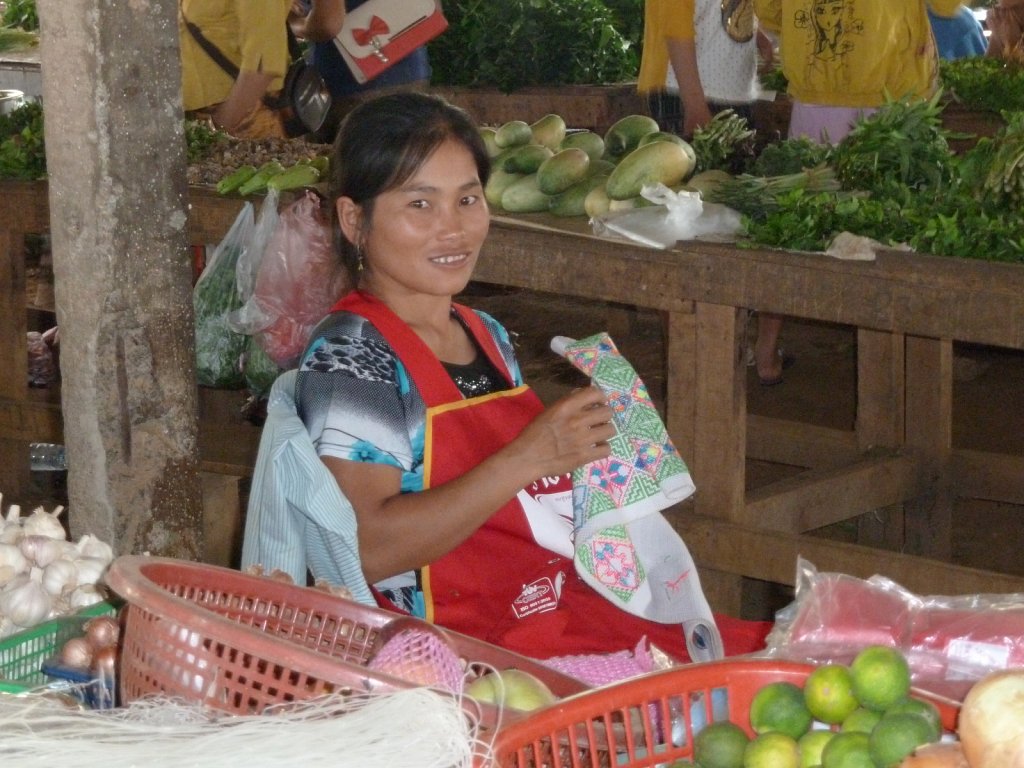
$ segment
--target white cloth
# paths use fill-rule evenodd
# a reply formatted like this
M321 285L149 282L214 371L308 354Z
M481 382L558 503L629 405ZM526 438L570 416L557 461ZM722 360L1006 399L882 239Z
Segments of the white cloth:
M267 418L261 437L248 505L241 563L243 569L260 564L266 572L278 569L288 574L299 585L307 584L307 570L317 579L348 588L355 600L371 605L376 604L362 571L358 548L355 513L351 505L341 492L333 476L318 456L306 428L297 414L294 393L297 372L293 370L281 374L270 389Z

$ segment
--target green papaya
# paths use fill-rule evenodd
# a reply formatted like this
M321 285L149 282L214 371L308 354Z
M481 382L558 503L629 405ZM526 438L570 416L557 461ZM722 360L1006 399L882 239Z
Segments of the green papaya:
M496 207L501 207L501 198L506 188L518 179L522 178L525 174L507 172L499 168L492 170L484 189L484 195L489 205Z
M581 180L564 191L549 198L549 211L554 215L563 217L580 216L586 215L585 201L590 192L596 187L603 187L607 179L607 175L593 175Z
M539 189L546 194L553 195L563 192L587 177L590 163L590 156L581 148L569 148L561 150L544 161L537 170Z
M556 114L548 114L530 125L533 143L542 145L550 149L554 152L558 150L562 141L566 135L566 125L564 119Z
M610 175L606 186L609 197L614 200L625 200L639 195L643 186L647 184L661 183L670 186L678 185L692 169L689 157L681 146L673 142L665 141L657 141L636 148L620 161Z
M566 135L560 145L560 149L579 148L584 150L593 161L602 158L605 152L605 143L603 137L591 131L576 131Z
M619 119L606 132L604 138L606 155L613 157L623 157L638 146L641 139L646 135L658 131L659 127L656 121L650 116L638 114L632 114Z
M506 149L510 147L528 144L532 141L532 132L529 125L525 121L519 120L512 120L505 123L496 129L494 139L497 146L502 149Z
M544 162L553 156L553 152L547 147L536 144L525 144L513 148L500 156L501 162L500 168L511 173L535 173Z
M690 174L696 166L696 153L691 144L677 134L669 132L658 131L654 133L648 134L640 140L640 146L656 141L671 141L681 146L689 157L691 162Z
M545 211L549 208L549 196L540 191L537 182L537 175L535 173L526 175L512 182L503 192L501 198L501 206L504 210L515 213L525 213Z
M731 180L733 177L726 171L719 169L710 169L696 174L688 179L683 188L688 191L700 193L702 198L706 199L725 181Z
M611 200L607 195L606 183L596 185L589 191L584 200L584 208L586 215L592 218L605 214L609 211Z
M488 156L493 158L499 155L502 150L496 142L496 129L489 127L479 127L478 130L486 148Z

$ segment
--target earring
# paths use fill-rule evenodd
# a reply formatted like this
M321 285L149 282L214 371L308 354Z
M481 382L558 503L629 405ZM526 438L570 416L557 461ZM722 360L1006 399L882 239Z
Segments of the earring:
M357 263L357 272L361 274L364 270L364 256L363 251L361 247L357 247L356 255Z

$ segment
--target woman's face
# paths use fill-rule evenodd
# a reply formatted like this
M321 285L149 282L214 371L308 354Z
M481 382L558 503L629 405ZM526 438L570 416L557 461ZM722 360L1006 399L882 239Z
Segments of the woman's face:
M844 8L844 0L816 0L813 6L813 12L817 26L821 29L830 31L837 27L841 22Z
M379 296L397 298L412 295L452 296L462 291L470 279L489 227L489 213L473 156L463 144L450 139L439 146L414 175L401 186L378 195L374 203L371 223L364 222L361 241L354 234L346 233L354 242L361 243L364 254L363 286ZM343 197L339 202L339 214L344 226L346 211Z

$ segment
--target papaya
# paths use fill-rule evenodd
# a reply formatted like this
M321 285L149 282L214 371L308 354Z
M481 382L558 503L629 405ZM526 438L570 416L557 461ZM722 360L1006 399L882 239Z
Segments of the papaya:
M543 193L551 195L561 193L588 176L590 157L585 151L579 148L569 148L561 150L544 161L537 170L539 188Z
M507 154L503 153L499 157L501 161L500 168L510 173L536 173L542 163L552 157L554 153L547 147L537 144L525 144L511 148Z
M605 154L613 158L625 156L639 145L640 141L645 135L659 131L659 127L656 121L650 116L637 114L632 114L619 119L606 132L604 137L605 147Z
M494 158L499 155L502 150L497 144L495 139L496 135L496 129L489 127L480 127L478 130L483 141L489 157Z
M684 186L685 190L700 193L702 198L707 198L720 185L725 181L731 180L732 176L726 171L719 169L710 169L696 174L689 178Z
M564 119L556 114L548 114L530 125L533 143L542 145L555 152L559 149L560 145L566 134L566 125Z
M639 195L622 200L611 199L609 205L609 212L618 212L653 206L652 202L641 196Z
M530 126L525 121L519 120L512 120L503 124L495 130L494 140L497 146L502 149L528 144L532 141L532 132Z
M545 211L549 208L549 196L540 191L537 181L537 173L532 173L515 180L505 189L501 196L501 206L504 210L515 213L525 213Z
M592 218L605 214L609 211L611 200L608 196L606 187L606 183L595 185L588 193L584 200L584 206L585 214Z
M620 161L610 175L606 186L609 197L614 200L625 200L639 195L643 186L647 184L661 183L670 186L678 185L691 169L689 158L681 146L672 142L664 141L658 141L636 148Z
M567 134L561 143L560 149L578 148L583 149L593 161L603 157L605 150L605 145L603 137L591 131L578 131Z
M484 188L484 195L489 205L496 207L501 207L501 198L506 188L518 179L522 178L525 174L507 172L499 168L497 168L492 171Z
M549 200L549 211L554 215L563 217L582 216L586 214L585 202L588 195L595 187L604 186L608 175L592 175L574 184L563 192L551 196Z

